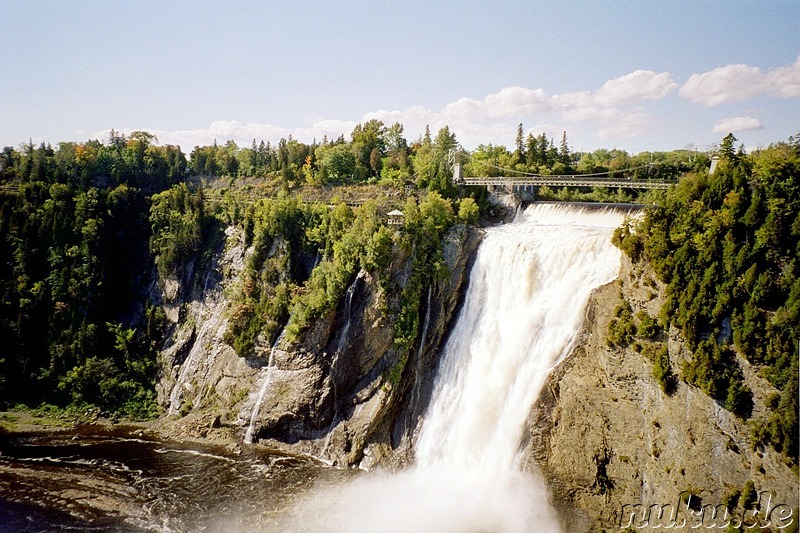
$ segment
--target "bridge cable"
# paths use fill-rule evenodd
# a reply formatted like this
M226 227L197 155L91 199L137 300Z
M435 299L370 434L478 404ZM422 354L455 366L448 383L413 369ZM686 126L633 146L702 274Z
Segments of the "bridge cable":
M581 178L605 176L617 173L625 173L631 171L663 164L659 162L645 164L635 167L598 173L582 174L571 174L545 175L520 171L503 167L485 161L481 162L487 166L495 169L520 175L525 177L542 178L556 178L560 177L565 178Z

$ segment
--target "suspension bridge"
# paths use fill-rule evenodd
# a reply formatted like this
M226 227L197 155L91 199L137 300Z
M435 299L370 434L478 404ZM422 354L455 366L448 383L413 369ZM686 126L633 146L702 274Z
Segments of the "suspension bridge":
M489 176L467 177L463 175L460 163L455 163L453 167L454 171L453 181L458 185L503 186L518 189L543 186L554 187L599 187L633 189L667 189L677 181L671 180L660 180L652 179L644 180L625 178L618 178L613 176L642 168L647 168L647 166L593 174L561 175L544 175L520 172L500 167L494 167L501 171L518 174L510 176Z

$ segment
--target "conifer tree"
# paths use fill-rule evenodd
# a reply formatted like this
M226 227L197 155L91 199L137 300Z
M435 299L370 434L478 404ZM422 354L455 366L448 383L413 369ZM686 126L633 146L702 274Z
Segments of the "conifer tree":
M529 168L534 168L538 163L536 159L537 145L537 140L532 133L529 133L526 139L526 149L525 153L526 157L526 162Z
M558 160L566 166L570 166L570 151L567 143L567 139L566 130L562 134L562 138L560 144L558 155Z
M515 142L516 146L516 150L514 154L514 158L515 164L520 164L525 162L525 154L524 135L523 124L519 122L517 129L516 141Z

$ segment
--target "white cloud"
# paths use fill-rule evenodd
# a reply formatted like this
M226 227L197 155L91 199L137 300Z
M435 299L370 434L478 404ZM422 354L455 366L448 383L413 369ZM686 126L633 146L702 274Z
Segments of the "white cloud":
M715 133L732 133L755 130L763 129L763 123L759 119L747 116L749 117L737 117L725 118L714 126L713 131Z
M670 73L666 72L657 73L649 70L637 70L628 74L606 82L593 96L593 100L597 103L607 105L614 105L626 103L635 103L644 100L661 100L678 88L678 84L674 82Z
M575 122L616 119L619 115L618 109L611 107L601 107L593 105L588 105L566 110L563 113L563 118L568 121Z
M701 74L693 74L679 90L679 95L695 103L712 106L731 101L738 101L750 98L762 91L763 75L759 68L741 64L736 64L717 68L711 71Z
M794 64L784 67L777 68L769 72L766 77L766 84L771 88L771 92L783 98L791 98L800 97L800 55Z
M404 134L409 141L416 139L417 135L422 135L427 124L435 135L436 129L444 125L443 121L440 114L433 111L422 106L413 106L403 110L381 110L368 113L363 116L363 120L366 121L375 119L383 121L385 124L390 125L397 122L404 126Z
M550 123L541 123L543 124L538 124L526 130L526 135L531 134L535 136L539 136L543 133L552 135L556 132L564 131L565 129L562 125Z
M330 119L315 122L312 126L305 128L297 128L292 134L294 138L308 142L315 139L319 142L325 137L332 141L342 135L348 137L357 124L357 122L351 121Z
M572 109L585 107L589 107L593 105L593 100L592 93L588 91L570 92L569 93L557 94L552 97L553 104L556 108L563 109Z
M461 119L479 116L490 118L509 118L521 115L528 115L535 112L547 110L552 106L549 98L543 89L531 89L515 86L504 88L497 93L488 95L482 101L469 98L462 98L444 107L441 114L446 118Z
M661 100L679 87L674 81L670 72L657 73L649 70L637 70L630 73L608 81L601 87L594 92L583 91L554 95L553 100L555 106L568 110L594 106L608 107L623 104L634 104L646 100Z
M213 122L208 129L208 134L217 139L224 141L230 139L237 141L239 143L250 141L253 139L270 139L275 137L279 137L285 134L285 129L269 124L262 124L253 122L245 123L237 121L227 121L219 120Z
M646 134L653 118L640 107L619 107L592 105L588 105L563 111L564 120L576 124L584 123L586 127L593 129L595 138L602 140L627 139Z
M776 68L765 73L760 68L743 64L732 64L717 68L701 74L693 74L679 90L680 96L693 102L707 106L713 106L728 102L742 101L761 95L768 95L786 98L800 97L800 56L794 64Z
M622 125L611 126L597 130L596 137L601 140L610 140L634 138L641 135L643 131L642 128L636 125L628 124L620 124Z

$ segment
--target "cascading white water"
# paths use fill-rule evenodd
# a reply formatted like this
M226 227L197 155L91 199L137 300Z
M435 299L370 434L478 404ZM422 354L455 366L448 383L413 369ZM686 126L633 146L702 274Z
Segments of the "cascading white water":
M338 356L342 352L346 345L347 337L351 325L352 301L356 288L360 280L364 278L365 273L362 269L357 275L355 279L346 290L345 297L345 308L344 313L346 317L346 322L339 334L339 338L335 355Z
M346 322L340 331L336 349L333 355L330 365L329 376L333 397L333 407L334 411L330 423L325 431L326 436L322 443L320 450L320 454L326 454L333 434L333 430L339 420L339 416L337 404L338 400L338 395L335 377L336 367L340 356L346 347L352 319L352 300L357 286L359 282L365 276L365 271L361 270L347 289L345 295L345 306L344 313L346 317Z
M244 438L244 443L252 444L256 426L258 414L266 392L271 383L275 368L274 356L276 347L272 346L266 369L264 371L264 376L255 399L246 432Z
M514 223L488 230L476 256L465 301L443 352L432 398L415 448L416 466L396 475L363 476L335 494L322 497L311 506L321 519L308 527L318 531L447 532L495 531L500 532L558 531L559 525L542 481L519 468L525 422L550 370L569 353L581 324L591 290L617 277L621 253L609 243L612 232L625 217L617 211L552 204L536 204L526 209Z
M287 329L283 329L271 347L270 353L266 367L262 370L263 376L261 384L255 397L246 432L245 431L244 442L248 444L252 444L258 419L258 415L266 393L271 385L274 375L277 369L275 359L277 347L284 337Z
M461 313L445 348L432 399L416 449L418 467L430 467L440 464L492 473L517 467L516 458L525 421L550 369L568 353L582 321L586 304L592 289L614 279L619 269L620 252L609 243L611 231L622 222L622 215L612 211L585 210L556 204L539 204L528 208L518 223L492 229L480 247L471 275L470 284Z
M346 322L340 331L337 346L332 358L330 368L330 376L334 397L334 404L337 400L336 383L334 377L336 365L341 354L346 347L352 320L352 301L357 285L364 277L366 271L360 270L355 279L346 290L345 297L345 305L344 314L346 317Z

